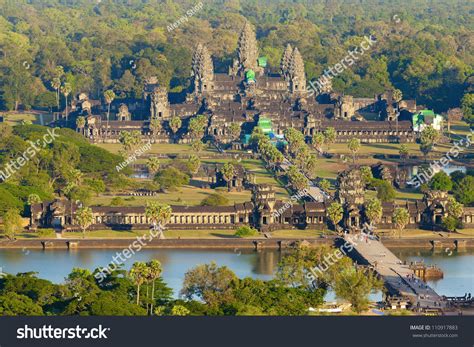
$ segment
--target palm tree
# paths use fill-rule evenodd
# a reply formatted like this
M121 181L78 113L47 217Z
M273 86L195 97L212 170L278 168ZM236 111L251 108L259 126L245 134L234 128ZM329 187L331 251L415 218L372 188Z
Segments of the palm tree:
M130 276L137 287L137 300L136 302L138 306L140 303L140 290L141 286L145 281L146 270L147 268L145 263L141 262L135 262L132 266L132 267L129 273Z
M239 139L241 131L241 126L237 123L232 123L229 127L230 134L235 141Z
M58 77L56 77L52 79L51 84L52 88L56 91L55 95L56 93L57 108L57 112L59 112L60 105L59 104L59 96L61 84L61 79Z
M110 112L110 110L111 104L115 98L116 96L114 92L114 91L109 89L104 92L104 98L108 106L107 113L106 135L106 139L108 135L109 126Z
M66 123L68 120L68 95L71 93L72 89L71 84L66 82L61 88L61 91L65 98L66 104L65 103L66 119Z
M224 164L220 171L224 179L227 183L228 189L229 192L230 190L230 185L231 181L235 174L235 168L233 164L228 162L229 163Z
M171 129L173 133L176 133L180 128L182 124L182 123L181 119L177 116L175 116L171 118L169 122L170 129Z
M147 263L148 270L149 268L148 274L152 282L151 303L150 312L152 315L153 311L154 300L155 288L155 283L156 279L160 278L162 272L162 268L161 263L157 260L153 260Z
M353 159L353 163L355 163L355 160L357 152L360 150L361 146L360 140L356 138L352 138L349 142L348 144L348 148L352 153Z
M149 172L152 176L159 170L160 166L160 162L158 158L156 157L150 157L147 161L147 163L146 164Z
M324 136L325 140L323 141L327 144L327 148L329 152L330 144L331 144L335 142L337 134L335 128L331 127L328 127L324 132Z
M408 210L404 208L398 208L394 210L394 211L393 217L392 215L393 221L397 228L399 232L399 238L401 238L401 235L407 224L409 223L410 217Z
M85 234L87 229L93 224L94 220L93 214L92 210L88 207L83 207L78 210L75 217L77 222L81 229L83 233L83 238L85 238Z
M159 134L162 128L162 125L160 120L156 118L152 118L151 120L150 118L150 123L149 127L152 133L152 136L153 140L156 140L157 135Z
M147 205L145 212L146 217L151 221L154 231L159 230L159 239L164 239L163 229L166 224L170 219L172 214L172 210L169 205L163 204L156 202L151 201Z
M31 194L28 196L27 203L30 207L31 205L41 203L42 201L39 195L35 194Z
M83 129L85 127L86 121L85 117L81 116L79 116L76 120L76 127L79 129Z
M343 208L341 204L337 202L332 202L327 209L326 214L327 212L327 218L331 221L335 228L335 230L338 224L341 220L342 220L344 212Z

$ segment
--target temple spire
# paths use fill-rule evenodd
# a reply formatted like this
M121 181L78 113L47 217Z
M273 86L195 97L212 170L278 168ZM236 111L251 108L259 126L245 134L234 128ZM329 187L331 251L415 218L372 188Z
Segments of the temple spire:
M290 81L289 85L291 93L296 94L303 94L306 90L306 82L304 66L304 62L300 52L297 47L295 47L292 54L289 66L289 77Z
M282 56L280 67L281 74L285 77L285 80L288 77L289 67L293 51L293 50L290 44L287 44L287 45Z
M212 58L206 46L200 43L196 47L193 55L192 62L192 72L191 74L194 78L195 93L199 95L205 92L212 90L213 88L214 75Z
M249 70L253 70L256 72L261 70L258 66L257 62L258 58L258 49L256 37L255 33L252 27L249 22L246 22L238 40L238 66L239 72L244 72Z

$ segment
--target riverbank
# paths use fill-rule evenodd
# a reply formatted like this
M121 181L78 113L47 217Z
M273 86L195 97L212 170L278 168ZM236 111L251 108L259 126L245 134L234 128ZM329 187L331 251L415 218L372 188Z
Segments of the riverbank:
M320 238L275 238L267 239L255 238L189 239L166 239L162 240L156 239L142 243L142 248L198 249L282 249L290 247L297 242L305 242L311 245L321 245L325 244L330 245L334 244L336 237ZM47 239L18 239L13 241L3 240L0 241L0 249L18 248L33 249L113 249L128 248L132 243L137 242L137 238L107 239L92 239L72 238L64 239L49 238ZM450 237L440 239L416 238L383 238L382 241L387 247L391 248L450 249L450 250L468 248L474 248L474 238Z

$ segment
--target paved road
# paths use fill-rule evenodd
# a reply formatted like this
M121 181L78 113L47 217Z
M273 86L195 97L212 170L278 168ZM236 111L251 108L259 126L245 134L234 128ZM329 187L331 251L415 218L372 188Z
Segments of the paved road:
M409 299L414 307L427 308L436 308L445 307L446 303L441 296L436 293L432 288L427 285L420 279L414 275L414 271L410 269L408 265L404 265L394 254L379 241L365 237L365 234L345 234L344 240L350 242L358 253L374 267L376 272L383 278L387 287L392 294L396 293Z

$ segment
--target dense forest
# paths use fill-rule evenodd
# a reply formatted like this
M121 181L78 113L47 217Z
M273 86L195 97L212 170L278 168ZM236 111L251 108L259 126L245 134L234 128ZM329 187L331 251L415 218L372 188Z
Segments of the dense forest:
M276 1L248 0L210 1L106 0L100 1L78 0L0 0L0 108L5 110L39 108L55 108L56 92L53 81L58 75L58 66L63 68L62 78L71 88L71 96L84 91L92 98L100 98L104 90L112 88L120 98L141 98L144 80L154 75L173 92L179 92L189 84L192 51L197 42L205 42L212 53L216 69L225 73L234 56L239 33L246 19L255 26L261 55L267 56L270 70L277 71L286 42L298 47L303 54L308 79L318 78L324 70L338 62L367 35L376 36L377 44L353 66L334 79L333 87L337 91L361 97L371 97L387 88L395 87L401 90L405 98L416 98L418 103L441 112L454 107L464 106L465 116L470 117L474 103L473 90L474 43L472 2L461 0L444 1L408 0L383 1L377 0L312 0Z

